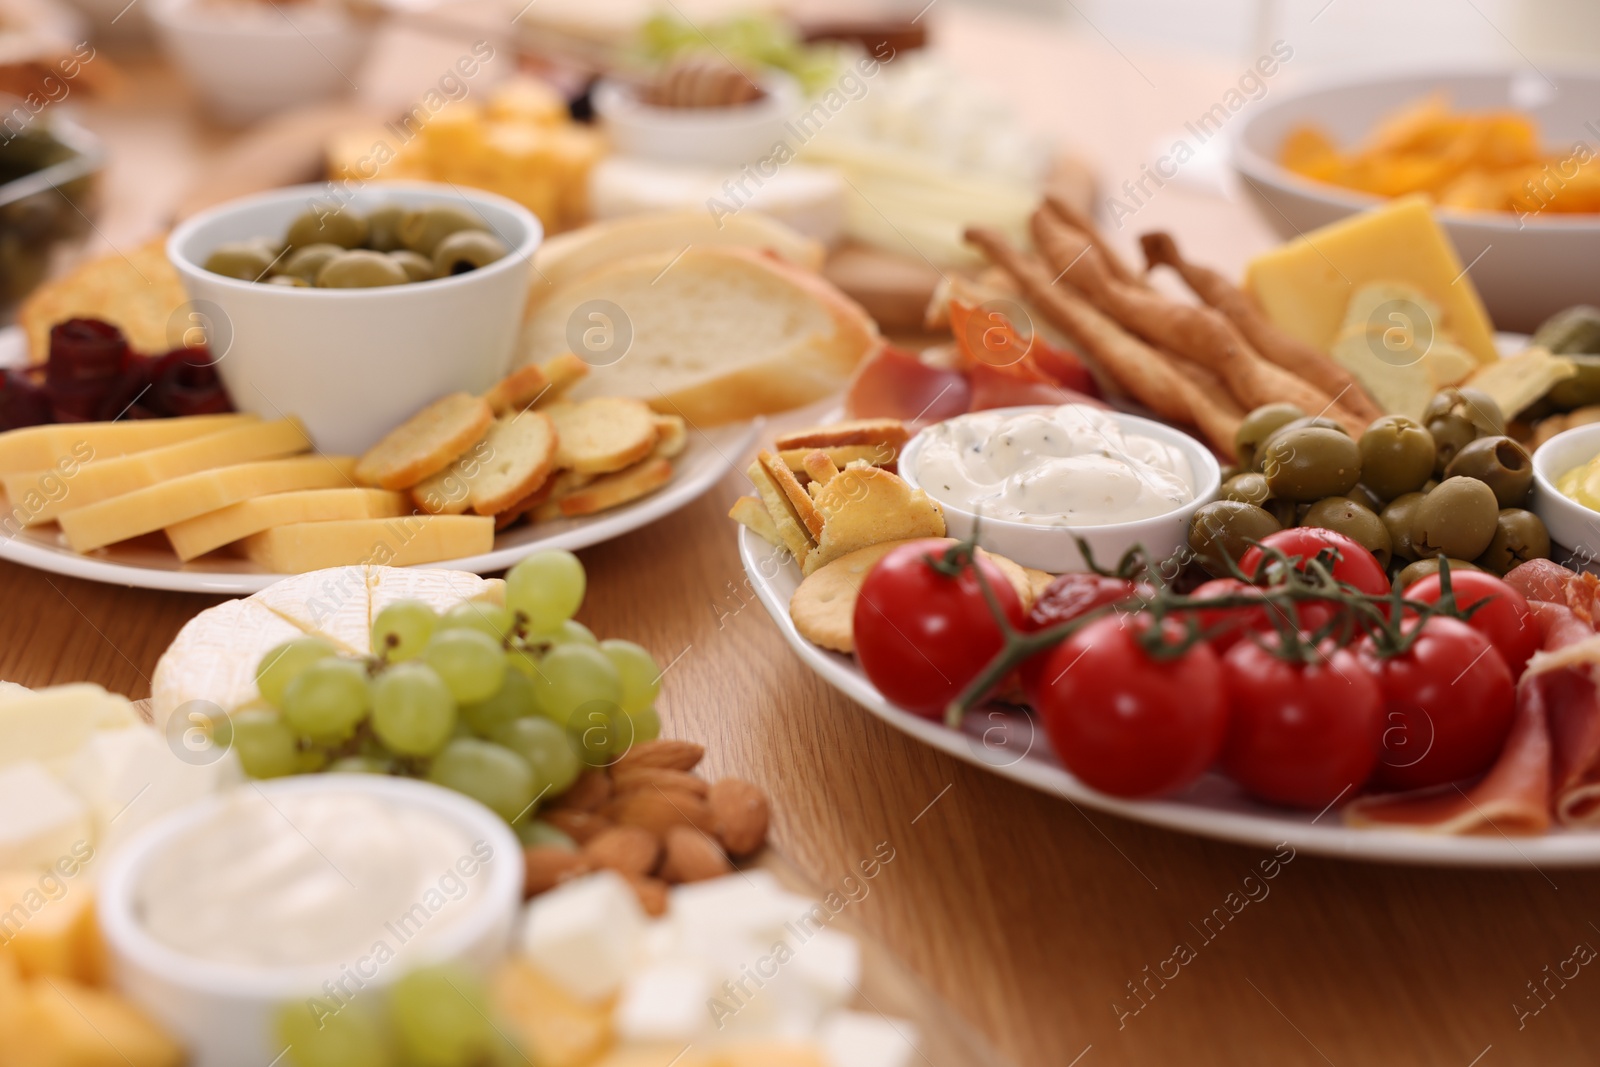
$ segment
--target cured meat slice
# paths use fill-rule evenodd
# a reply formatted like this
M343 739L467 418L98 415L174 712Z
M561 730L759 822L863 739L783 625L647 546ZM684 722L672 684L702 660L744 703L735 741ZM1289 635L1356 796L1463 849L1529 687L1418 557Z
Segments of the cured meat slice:
M846 393L845 404L847 418L893 418L921 425L946 419L969 410L972 389L963 373L928 365L909 352L885 346L859 366Z

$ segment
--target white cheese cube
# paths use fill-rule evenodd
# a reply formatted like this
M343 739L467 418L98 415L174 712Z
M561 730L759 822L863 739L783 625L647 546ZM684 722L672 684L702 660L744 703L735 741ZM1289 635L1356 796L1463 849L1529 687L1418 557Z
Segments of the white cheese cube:
M92 840L90 814L83 802L36 761L23 761L0 769L0 869L42 869L73 853L74 845Z
M0 681L0 702L30 694L33 691L19 684L7 681Z
M821 929L796 946L792 965L796 973L828 1007L842 1007L855 995L861 976L861 955L859 943L852 936L830 929Z
M72 684L9 697L0 702L0 767L29 760L47 763L73 754L96 730L137 725L141 721L127 699L108 693L96 684Z
M910 1067L918 1057L917 1044L919 1037L915 1025L904 1020L858 1012L841 1010L833 1012L823 1020L819 1035L829 1067Z
M793 930L816 929L816 922L807 919L816 902L784 890L769 871L753 870L675 887L672 891L669 914L685 944L692 947L709 939L740 935L764 944L778 938L793 939Z
M526 958L575 997L592 1002L601 1000L616 992L641 957L647 919L631 887L620 875L607 870L566 883L534 899L528 909L522 935L522 948Z
M673 961L653 965L635 973L625 984L612 1020L620 1038L630 1041L690 1041L709 1028L712 1018L708 1010L711 988L710 978L703 966L693 962Z

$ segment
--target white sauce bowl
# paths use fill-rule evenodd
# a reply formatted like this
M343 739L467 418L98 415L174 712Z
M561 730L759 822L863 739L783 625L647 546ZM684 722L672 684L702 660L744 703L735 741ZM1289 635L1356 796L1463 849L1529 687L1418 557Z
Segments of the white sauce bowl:
M617 155L669 163L735 168L772 158L774 165L784 161L783 153L773 154L782 143L792 156L813 130L792 131L787 125L803 103L798 85L790 76L773 72L760 78L765 96L753 102L729 107L669 108L644 103L630 85L603 79L595 88L592 102ZM730 170L728 178L739 179L737 170ZM763 172L761 180L773 177Z
M1600 454L1600 423L1574 427L1556 435L1536 450L1532 458L1534 480L1530 508L1544 522L1553 543L1572 550L1575 559L1566 562L1579 570L1600 558L1600 514L1562 494L1555 485L1558 479L1572 469L1586 464Z
M1221 485L1221 468L1212 453L1194 437L1160 422L1110 410L1107 414L1127 433L1146 436L1179 449L1189 462L1194 478L1195 495L1189 502L1172 511L1151 518L1094 526L1043 525L986 518L940 500L949 536L966 540L978 528L978 545L1023 565L1054 573L1089 570L1074 538L1080 537L1088 544L1095 563L1102 568L1113 567L1128 549L1141 544L1153 562L1164 560L1186 546L1190 519L1199 508L1216 497ZM921 488L917 468L920 449L927 439L926 429L908 441L899 458L899 473L912 487ZM1010 415L1053 411L1052 405L995 409L993 413Z
M338 975L334 967L253 967L196 959L173 949L146 929L137 905L146 872L175 842L217 816L237 796L237 789L181 809L143 829L108 860L97 890L97 916L110 954L113 984L187 1046L189 1067L237 1067L242 1064L268 1064L282 1051L274 1036L276 1014L286 1004L319 994L322 980ZM473 905L425 943L380 968L354 996L375 997L410 965L451 961L484 970L506 954L522 895L524 876L521 847L507 823L488 808L461 794L424 782L396 777L336 774L299 776L238 786L238 790L258 790L270 803L293 795L355 795L380 801L392 810L416 809L458 826L467 842L486 842L493 854L472 876L482 880L478 893L463 899ZM256 921L251 914L238 914L239 924Z

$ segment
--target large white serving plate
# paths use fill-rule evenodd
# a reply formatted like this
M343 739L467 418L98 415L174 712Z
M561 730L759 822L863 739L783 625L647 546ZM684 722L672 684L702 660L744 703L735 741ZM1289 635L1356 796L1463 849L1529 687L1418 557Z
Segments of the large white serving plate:
M1128 801L1101 794L1082 783L1060 765L1043 733L1025 712L999 707L972 712L959 732L900 709L882 697L851 657L821 649L800 635L789 615L788 604L803 576L788 551L773 547L741 526L738 533L741 561L760 600L800 659L830 684L892 726L955 757L1080 805L1156 826L1267 849L1285 843L1306 853L1390 863L1511 868L1600 866L1600 831L1557 830L1541 837L1451 836L1400 830L1356 829L1344 826L1336 809L1319 813L1295 813L1255 803L1221 775L1209 774L1180 794L1162 800Z

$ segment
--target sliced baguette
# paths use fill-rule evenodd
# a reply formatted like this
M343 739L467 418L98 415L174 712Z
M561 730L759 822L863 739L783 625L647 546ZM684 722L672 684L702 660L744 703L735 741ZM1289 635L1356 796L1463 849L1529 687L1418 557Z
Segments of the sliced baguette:
M578 403L556 405L547 410L558 438L556 466L587 474L602 474L621 470L648 456L656 446L659 436L654 413L641 401L623 397L598 397Z
M422 511L438 514L459 514L470 510L481 515L496 515L531 495L545 483L554 469L557 446L555 428L547 415L530 411L495 420L483 438L455 463L412 489L413 500Z
M490 404L482 398L465 393L456 393L441 398L392 431L359 459L354 474L361 483L391 490L408 489L447 467L481 439L494 419Z

